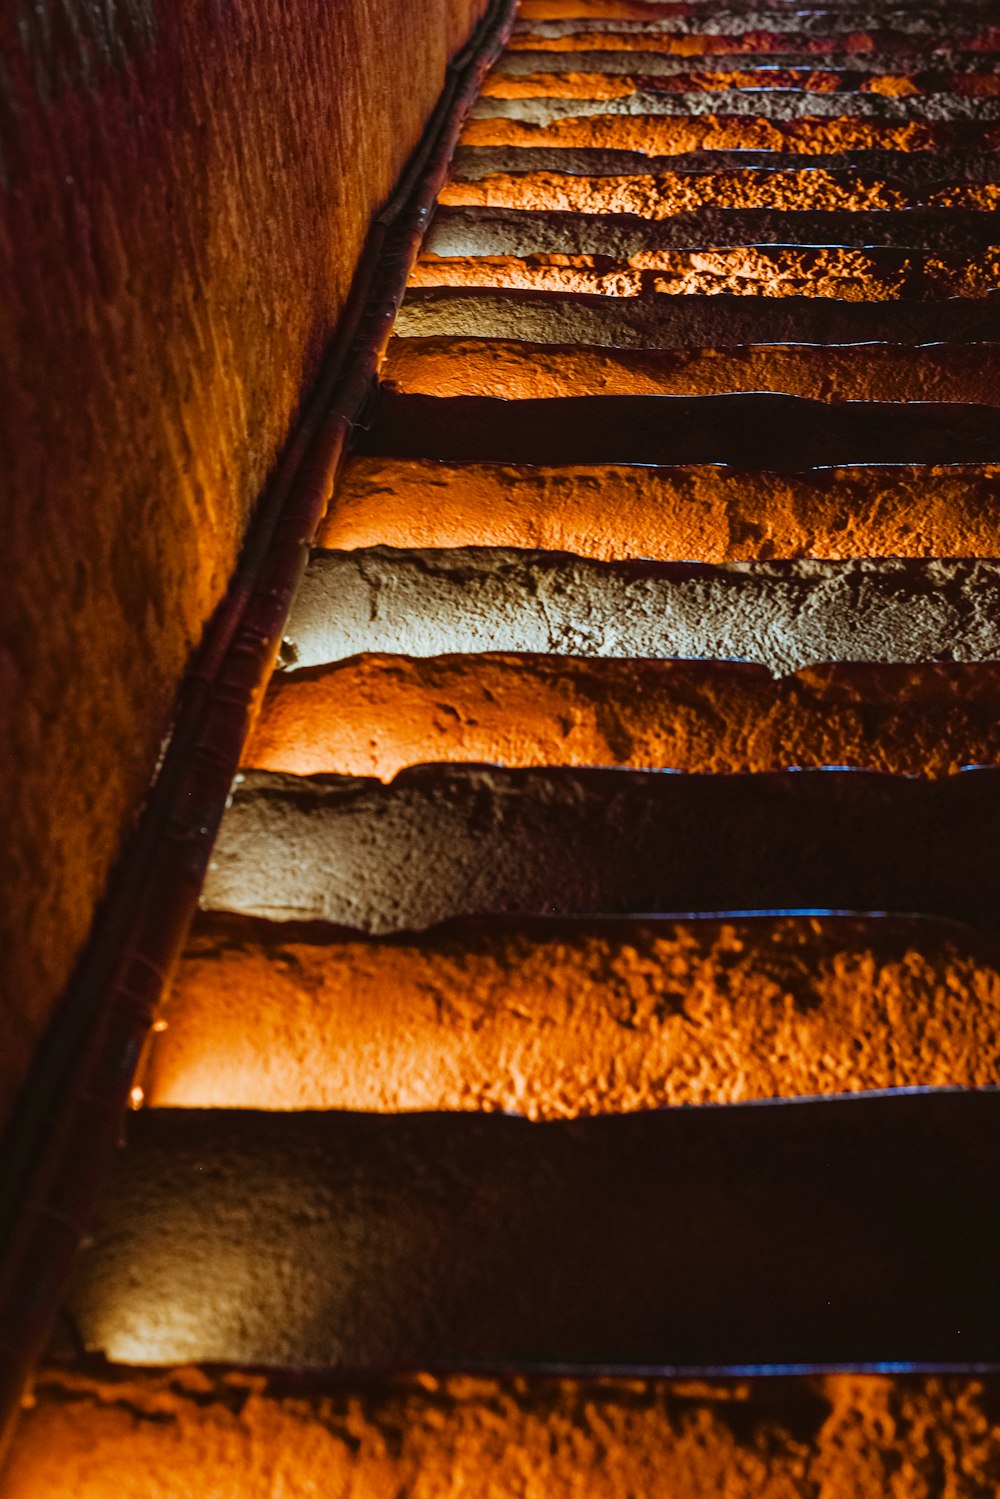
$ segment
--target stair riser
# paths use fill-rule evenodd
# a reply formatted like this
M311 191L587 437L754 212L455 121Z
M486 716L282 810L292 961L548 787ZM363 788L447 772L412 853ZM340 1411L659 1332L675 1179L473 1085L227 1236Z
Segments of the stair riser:
M986 879L1000 838L1000 800L993 770L968 771L939 782L835 770L752 776L673 776L614 770L506 770L482 767L430 766L404 772L389 785L350 778L310 779L247 771L225 816L202 899L208 908L282 920L322 920L375 933L424 928L460 915L822 910L915 912L995 925L1000 921L996 884Z
M138 1363L217 1361L313 1368L708 1367L991 1363L1000 1301L995 1270L1000 1238L994 1164L1000 1144L1000 1101L989 1095L944 1095L794 1106L695 1110L543 1125L496 1117L284 1115L150 1111L139 1114L68 1307L87 1347Z

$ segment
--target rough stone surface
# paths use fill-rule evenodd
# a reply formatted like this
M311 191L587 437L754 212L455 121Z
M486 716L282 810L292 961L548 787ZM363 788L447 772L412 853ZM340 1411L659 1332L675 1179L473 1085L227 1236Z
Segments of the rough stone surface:
M287 628L284 660L297 667L320 665L364 652L387 651L423 656L491 650L588 656L744 660L764 665L776 675L829 661L914 662L941 660L980 661L1000 659L1000 562L973 561L735 562L724 565L636 562L597 562L560 554L481 548L428 551L379 547L349 552L315 552L297 596Z
M0 952L0 1115L5 1111L87 934L96 900L155 765L183 668L229 578L249 514L335 327L371 213L386 197L440 92L446 58L467 36L482 0L388 0L384 5L248 0L236 7L189 3L102 4L95 0L10 0L0 21L5 208L0 260L4 321L0 375L6 506L0 615L0 801L4 806L6 873ZM406 50L405 81L395 60Z
M410 1499L453 1499L457 1494L535 1499L722 1499L856 1499L860 1495L890 1494L897 1499L981 1499L1000 1484L996 1378L836 1375L797 1379L636 1380L411 1376L406 1380L308 1385L253 1375L185 1369L151 1373L107 1369L94 1376L51 1367L39 1379L0 1489L5 1499L185 1499L202 1492L216 1499L274 1499L277 1484L284 1499L378 1499L405 1494Z
M943 252L985 252L1000 235L990 216L977 211L929 210L884 211L873 208L860 213L845 210L708 207L692 212L678 212L650 223L640 211L628 213L581 213L550 208L512 209L501 207L439 207L424 246L424 257L536 257L541 255L606 256L641 267L654 264L656 254L768 246L790 248L795 243L809 247L902 248ZM788 191L798 182L796 173Z
M689 662L485 654L426 658L366 655L328 667L276 675L244 753L244 766L300 774L374 775L387 781L406 766L434 762L492 763L510 766L585 765L721 773L842 765L904 774L942 775L972 764L1000 764L1000 665L818 666L775 681L764 669L743 663Z
M874 52L846 53L819 63L814 55L783 54L778 58L765 54L716 54L703 57L637 50L554 50L550 47L537 51L520 46L504 55L487 83L485 92L492 92L491 84L499 78L502 86L513 78L574 75L627 76L666 78L695 77L714 80L739 77L751 70L766 83L775 71L808 70L810 77L828 80L834 74L840 81L839 87L850 91L863 77L884 78L899 86L899 80L925 82L929 59L915 50L908 59L900 51L883 55ZM937 49L932 65L935 70L946 69L950 87L962 88L957 79L996 78L998 61L989 54L950 49L943 45Z
M409 292L394 326L401 337L468 337L518 339L538 343L598 345L603 347L699 350L757 345L852 345L862 343L916 344L1000 341L1000 297L970 301L853 303L830 299L802 297L781 300L690 295L682 298L652 294L626 299L565 293L506 290L415 288Z
M627 350L587 346L565 347L497 339L393 338L382 371L383 382L402 393L441 396L474 395L514 399L609 395L714 395L748 391L782 393L817 400L956 402L987 403L1000 408L1000 345L989 344L928 349L863 345L845 348L773 347L690 350ZM926 489L921 488L922 504L910 513L906 527L922 524ZM933 509L938 486L934 477L924 470ZM889 483L906 485L902 473L897 469ZM333 513L335 517L344 503L341 489ZM419 511L412 518L415 527L426 519ZM858 523L876 518L857 516Z
M761 1367L998 1364L1000 1213L996 1190L1000 1127L1000 1095L940 1093L787 1104L668 1110L593 1119L536 1123L495 1115L446 1114L398 1115L139 1110L67 1302L85 1347L120 1361L150 1364L196 1361L381 1371L423 1369L747 1370Z
M565 117L581 118L589 115L670 116L726 115L780 120L843 118L900 121L996 120L1000 114L1000 105L996 99L948 93L897 97L871 93L825 95L821 93L778 88L747 92L737 88L712 91L677 92L648 86L656 81L640 79L635 90L616 96L594 90L597 97L542 95L512 98L484 97L475 105L470 118L477 120L509 118L541 126Z
M691 12L666 10L654 4L617 9L580 4L561 15L544 16L533 10L521 11L513 27L512 47L518 47L524 34L549 39L575 35L584 30L591 34L624 35L645 46L650 39L669 35L732 38L758 33L791 34L797 38L817 37L826 42L846 33L857 51L857 32L885 30L922 37L925 42L938 43L941 30L940 11L933 6L869 5L788 8L772 5L699 8ZM950 30L950 41L982 38L984 47L997 44L997 29L988 25L989 11L960 14L963 25Z
M812 221L802 216L820 213L850 216L860 236L868 233L869 221L896 223L895 211L919 215L920 209L965 209L988 215L1000 205L1000 190L996 183L940 182L921 189L872 174L833 169L652 172L589 174L551 169L496 172L451 180L439 198L444 207L473 207L567 214L639 214L650 237L674 217L691 215L687 222L704 220L720 226L743 213L779 213L787 235L794 236L797 224ZM984 232L993 233L992 219L982 217ZM437 234L443 221L440 211L431 234ZM788 213L800 216L789 222Z
M759 920L466 922L415 938L363 940L318 927L295 930L241 918L202 918L165 1004L142 1082L147 1105L204 1108L498 1111L539 1119L899 1087L995 1085L1000 1073L1000 949L931 923L804 918Z
M998 171L996 157L973 151L906 153L870 150L847 157L839 153L802 156L790 151L777 161L772 152L750 149L713 152L710 158L699 152L681 152L658 157L639 151L558 147L478 147L458 146L452 164L452 183L475 182L496 174L558 173L562 176L611 177L656 174L698 174L709 180L719 174L759 177L762 172L801 173L816 171L846 180L865 179L886 180L894 191L906 193L915 206L925 201L925 195L942 188L977 185L997 185ZM614 62L614 54L598 54L607 62Z
M892 123L858 119L841 114L829 117L815 113L790 120L718 113L677 115L622 115L606 112L594 115L576 115L541 124L512 119L470 119L460 139L467 146L540 146L627 150L654 156L687 152L749 149L808 155L850 154L868 150L890 150L903 153L969 148L987 152L995 150L1000 140L998 124L915 120Z
M859 302L991 297L1000 287L1000 248L973 257L884 249L758 247L742 245L721 250L637 249L626 262L605 270L608 262L600 256L532 255L528 261L513 257L473 255L467 258L422 257L409 279L412 287L457 286L502 287L634 297L644 294L828 298Z
M527 769L434 765L404 770L388 786L375 779L243 773L223 822L203 897L206 907L278 920L319 919L375 933L420 929L463 914L659 913L806 910L919 912L995 926L1000 919L997 888L989 877L1000 832L999 772L982 768L934 781L839 769L750 775L669 775L617 769Z
M741 65L742 60L704 62L671 60L674 65L646 75L640 55L634 72L587 71L572 56L564 59L565 70L553 70L551 54L541 55L537 72L525 70L523 52L514 56L520 66L509 72L504 62L493 69L483 88L481 99L572 98L595 99L624 97L632 92L650 89L678 94L715 94L749 88L757 92L794 91L798 94L920 101L948 93L964 99L991 99L1000 94L1000 78L995 71L967 71L925 67L916 73L880 72L860 63L849 68Z
M918 57L927 58L927 44L901 30L880 27L839 35L825 30L829 12L822 15L819 34L806 35L793 23L789 31L767 27L732 35L700 30L682 35L609 23L544 23L518 27L509 44L511 51L558 52L620 51L644 55L662 53L685 57L746 56L800 56L848 61L867 54L895 56L901 70L908 71ZM997 28L969 18L972 25L950 29L947 40L939 40L932 50L937 61L958 51L978 55L997 51Z

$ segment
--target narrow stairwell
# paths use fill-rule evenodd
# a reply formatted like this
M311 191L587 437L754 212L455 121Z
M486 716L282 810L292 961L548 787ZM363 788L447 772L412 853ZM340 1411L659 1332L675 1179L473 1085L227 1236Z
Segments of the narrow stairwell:
M364 1382L418 1371L449 1399L439 1425L456 1430L459 1375L564 1379L551 1442L515 1478L502 1449L540 1408L522 1383L493 1455L409 1458L406 1411L392 1493L761 1494L764 1478L743 1458L699 1471L668 1442L669 1399L760 1401L769 1375L789 1410L821 1389L826 1412L791 1463L772 1411L769 1477L793 1494L876 1492L891 1468L900 1494L979 1493L1000 1483L997 1443L976 1449L956 1412L1000 1366L1000 885L994 872L1000 840L1000 20L986 0L865 5L853 0L522 0L512 36L468 122L388 349L378 399L323 523L216 847L199 917L149 1050L116 1179L66 1310L85 1350L126 1366L222 1365ZM869 1399L861 1374L930 1411L869 1438L867 1468L815 1435L836 1406ZM629 1391L652 1426L615 1439L647 1456L612 1482L578 1433ZM336 1460L361 1483L366 1442ZM954 1486L933 1487L947 1446Z

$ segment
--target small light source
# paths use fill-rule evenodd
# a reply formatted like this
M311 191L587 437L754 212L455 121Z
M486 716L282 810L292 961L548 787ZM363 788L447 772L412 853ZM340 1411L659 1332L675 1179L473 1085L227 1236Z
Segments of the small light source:
M135 1086L130 1090L129 1099L129 1105L134 1110L139 1109L142 1105L144 1098L144 1090L139 1086Z
M153 1022L152 1029L153 1033L163 1033L168 1027L168 1022L164 1019L159 1019Z

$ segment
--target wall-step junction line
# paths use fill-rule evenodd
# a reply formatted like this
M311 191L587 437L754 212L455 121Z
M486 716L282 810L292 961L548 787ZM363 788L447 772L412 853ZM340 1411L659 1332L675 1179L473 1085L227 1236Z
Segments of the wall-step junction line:
M86 1350L137 1365L203 1362L365 1375L418 1370L560 1371L588 1390L599 1373L912 1369L1000 1375L1000 1155L1000 358L1000 28L994 6L755 0L523 0L511 37L466 124L341 483L317 534L218 839L193 934L151 1045L118 1178L68 1301ZM899 1495L932 1492L904 1473Z

